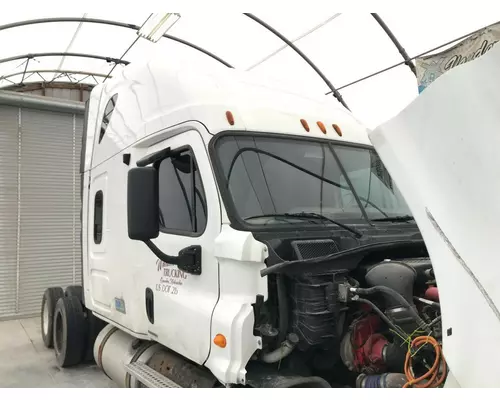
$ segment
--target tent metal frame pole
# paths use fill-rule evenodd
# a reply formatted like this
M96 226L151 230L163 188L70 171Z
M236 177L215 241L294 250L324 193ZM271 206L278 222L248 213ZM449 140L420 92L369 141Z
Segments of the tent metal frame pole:
M31 25L47 23L75 22L84 23L91 23L107 25L130 29L137 31L140 29L140 26L133 24L110 20L103 19L68 17L57 17L53 18L46 18L26 20L2 25L0 25L0 31L11 29L13 28ZM163 37L190 47L214 59L229 68L233 68L233 66L224 60L207 50L201 47L187 41L168 34L164 34Z
M103 60L111 63L128 65L130 62L116 58L98 55L81 53L67 52L46 52L44 53L32 53L4 58L0 60L0 64L12 61L24 59L30 60L36 58L57 56L70 57L77 57L95 59Z
M248 17L256 22L268 30L279 38L284 42L291 48L317 73L330 89L336 99L349 111L349 108L343 99L341 95L329 80L313 62L299 49L289 40L278 31L254 15L250 13L243 13Z
M396 37L390 29L382 19L377 13L371 13L372 16L382 28L398 50L401 55L405 61L405 63L411 70L416 77L417 74L415 65L412 60L409 56L404 48L397 39Z
M70 70L62 69L41 69L37 70L26 70L25 73L27 74L50 73L67 73L73 75L81 75L92 76L92 75L105 78L107 74L101 73L97 73L85 71ZM0 81L12 77L24 74L22 71L1 76L0 77ZM26 79L30 78L28 76Z
M432 48L410 58L412 60L419 58L435 51L464 39L481 31L489 27L500 23L500 20L494 23L478 29L456 38L438 46ZM349 83L343 85L337 90L341 90L348 87L383 73L395 68L406 63L402 61L372 73ZM325 93L325 95L331 94L331 91Z

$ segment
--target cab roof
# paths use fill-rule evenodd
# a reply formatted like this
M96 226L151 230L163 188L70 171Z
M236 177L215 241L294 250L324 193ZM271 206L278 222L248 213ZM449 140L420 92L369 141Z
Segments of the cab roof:
M367 128L360 122L332 96L325 96L321 93L311 94L309 89L300 86L300 76L296 82L280 82L255 73L224 68L212 69L200 68L195 65L180 65L170 61L162 54L145 62L130 64L111 79L93 88L89 104L86 155L86 170L90 165L90 158L95 158L94 145L98 140L104 114L108 114L111 98L115 106L104 136L99 146L98 159L106 159L127 147L155 133L189 121L201 122L212 135L228 130L262 132L316 137L369 145ZM322 123L327 130L323 133L318 122ZM340 128L340 136L334 125ZM233 118L228 118L228 111Z
M125 124L135 132L131 140L135 141L161 129L181 123L187 120L197 120L203 123L212 134L230 129L260 131L304 135L325 136L317 125L317 121L322 121L327 130L327 137L339 138L331 124L337 124L343 131L345 140L368 143L366 128L332 96L325 96L321 92L314 96L310 94L306 88L300 88L300 77L296 77L298 82L277 82L252 72L240 71L227 68L209 69L172 63L164 56L157 56L145 63L137 63L124 68L119 75L103 84L102 96L99 110L104 111L105 104L113 95L118 94L116 110L111 121L110 128ZM229 124L226 117L226 111L230 111L234 117L234 125ZM308 123L310 132L305 131L300 119L305 119Z

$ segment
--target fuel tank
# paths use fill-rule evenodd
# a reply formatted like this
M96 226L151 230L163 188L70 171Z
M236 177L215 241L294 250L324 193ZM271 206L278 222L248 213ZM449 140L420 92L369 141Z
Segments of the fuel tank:
M160 344L150 341L143 341L133 337L110 324L108 324L99 334L94 345L94 359L103 372L120 387L125 388L134 388L141 387L139 382L126 371L125 366L136 361L147 363L156 352L162 348Z
M150 368L168 378L179 386L186 388L210 388L218 386L218 381L209 370L202 366L197 365L165 347L157 342L138 339L112 325L108 324L99 334L94 345L94 358L96 363L105 374L121 388L140 388L144 387L141 383L127 372L126 367L129 363L139 362L144 363Z

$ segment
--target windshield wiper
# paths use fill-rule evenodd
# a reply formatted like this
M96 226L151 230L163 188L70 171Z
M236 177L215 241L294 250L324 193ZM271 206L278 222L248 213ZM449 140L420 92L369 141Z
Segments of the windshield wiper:
M359 238L363 236L363 234L358 230L354 228L348 226L335 220L318 213L308 212L302 212L300 213L292 213L284 214L287 216L303 218L308 218L319 219L330 222L344 229L349 231Z
M354 234L358 239L364 235L360 231L356 229L334 220L323 215L318 213L308 212L301 212L299 213L278 213L274 214L258 215L246 218L245 220L253 219L263 217L263 218L268 217L281 217L302 219L309 220L320 220L327 221L336 225Z
M414 217L409 215L406 215L404 216L387 217L383 218L371 219L371 221L378 222L386 222L384 221L391 222L408 222L414 220Z

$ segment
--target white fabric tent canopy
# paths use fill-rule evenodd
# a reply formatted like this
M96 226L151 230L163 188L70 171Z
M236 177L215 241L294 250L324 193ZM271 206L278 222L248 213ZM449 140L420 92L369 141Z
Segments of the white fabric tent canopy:
M295 43L318 67L337 88L377 71L403 61L398 50L373 17L367 13L342 14L332 18L337 13L311 10L306 12L262 13L255 14L290 40L294 40L324 22L329 21ZM154 44L138 37L134 29L91 23L59 22L31 25L0 30L0 59L32 53L61 52L81 53L116 58L120 58L131 45L135 43L122 59L132 62L145 59L155 54L176 62L195 63L204 68L226 68L223 64L189 47L165 38ZM280 39L243 14L184 14L168 33L204 48L239 69L248 69L284 45ZM379 14L408 53L412 57L487 25L500 20L500 11L481 12L468 11L451 15L426 13L424 23L412 11ZM349 108L370 127L374 127L395 115L418 95L416 78L408 66L404 64L349 87L339 90ZM68 76L47 72L39 74L22 73L37 70L61 70L90 72L104 76L70 75L72 81L93 84L103 80L115 65L104 60L76 57L51 56L31 58L26 68L26 58L0 63L0 77L21 73L0 81L0 88L24 81L26 83L44 80L68 81ZM319 95L323 95L330 90L316 72L289 47L256 66L252 71L289 81ZM151 13L124 12L110 15L60 13L47 15L26 11L8 11L0 15L0 25L31 19L62 17L107 19L141 26Z

